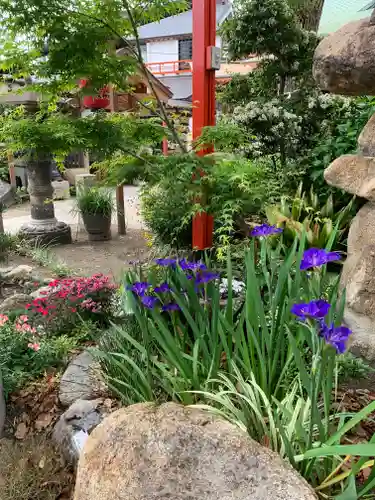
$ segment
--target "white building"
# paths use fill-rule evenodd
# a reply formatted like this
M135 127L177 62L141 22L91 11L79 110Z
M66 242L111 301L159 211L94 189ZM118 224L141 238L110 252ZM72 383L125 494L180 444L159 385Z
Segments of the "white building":
M192 34L193 26L192 9L183 13L163 19L159 21L142 26L139 30L139 34L142 46L142 52L144 60L149 70L160 79L165 86L169 87L175 100L190 100L192 95ZM216 0L217 6L217 26L219 27L230 14L232 9L230 0ZM221 47L221 38L217 35L216 46ZM225 67L221 71L225 72ZM220 71L216 74L220 76Z

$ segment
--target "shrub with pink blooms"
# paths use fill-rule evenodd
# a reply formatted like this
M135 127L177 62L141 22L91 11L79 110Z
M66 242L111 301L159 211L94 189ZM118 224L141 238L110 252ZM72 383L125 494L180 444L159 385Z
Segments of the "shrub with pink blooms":
M116 285L110 281L110 277L100 274L96 274L90 277L74 277L54 280L49 283L49 290L42 292L42 296L33 300L27 307L31 323L34 327L43 325L49 334L58 332L69 333L68 329L73 327L82 319L98 323L105 324L110 316L110 305L112 296Z
M30 319L28 315L22 315L14 320L9 319L8 315L0 315L0 370L2 374L2 381L6 395L20 387L25 383L49 370L62 366L67 360L71 350L78 346L75 339L65 335L53 336L46 335L45 330L41 327L37 328L30 323Z

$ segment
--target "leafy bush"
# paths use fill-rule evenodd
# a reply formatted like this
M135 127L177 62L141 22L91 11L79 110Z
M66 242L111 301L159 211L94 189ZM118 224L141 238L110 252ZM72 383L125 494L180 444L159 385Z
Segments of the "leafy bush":
M13 322L5 315L0 315L0 371L2 375L4 390L6 395L22 386L25 383L35 377L40 375L47 369L61 366L67 359L69 352L77 346L76 339L66 335L62 335L57 337L52 337L45 335L43 329L39 328L34 328L30 322L28 316L22 315Z
M2 261L6 260L8 256L11 251L16 249L17 245L17 237L8 233L0 232L0 261ZM1 213L0 212L0 217L2 217Z
M191 219L188 215L191 213L192 203L187 197L182 195L178 186L167 186L163 183L152 186L146 185L141 189L140 197L142 217L149 230L154 234L160 243L177 247L186 247L190 245L191 241Z
M358 149L357 140L362 130L375 110L375 98L369 97L351 99L338 96L323 96L316 98L310 98L305 122L311 121L313 118L315 123L319 123L319 133L315 133L312 146L306 157L307 171L319 195L327 197L327 192L333 190L326 185L323 175L324 170L335 159L344 154L354 153Z
M112 193L111 191L102 189L95 187L89 187L78 191L77 194L76 201L78 210L83 214L96 215L110 216L114 208L114 203Z
M191 224L193 216L202 210L214 215L216 240L225 245L230 235L244 228L243 220L246 216L259 213L266 201L278 199L281 180L270 162L260 160L252 161L240 156L226 155L218 153L201 159L194 155L187 155L183 158L179 157L171 157L161 158L159 166L153 173L153 178L144 187L141 194L141 207L142 215L148 227L162 243L172 245L178 248L189 245L191 241Z

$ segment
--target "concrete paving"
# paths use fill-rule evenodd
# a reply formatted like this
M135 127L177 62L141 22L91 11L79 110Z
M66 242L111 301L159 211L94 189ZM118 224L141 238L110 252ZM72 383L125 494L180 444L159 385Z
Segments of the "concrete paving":
M128 229L142 229L143 227L141 219L139 215L139 187L133 186L124 186L125 210L126 222ZM13 234L17 234L23 224L27 223L30 219L30 203L22 203L24 204L11 207L3 214L4 224L5 231ZM75 210L75 199L73 198L67 200L55 201L55 214L57 219L75 227L82 225L82 221L79 215ZM116 212L113 215L113 223L116 223L117 217Z

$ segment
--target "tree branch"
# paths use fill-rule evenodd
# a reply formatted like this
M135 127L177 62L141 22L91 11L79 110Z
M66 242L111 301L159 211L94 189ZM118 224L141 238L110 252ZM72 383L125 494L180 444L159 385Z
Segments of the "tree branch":
M104 20L83 12L71 10L70 13L88 18L96 21L107 27L115 35L126 44L131 53L136 58L142 69L142 71L147 80L154 95L158 103L158 105L161 111L161 115L157 115L165 121L175 140L183 152L187 152L186 148L169 118L169 117L162 102L156 92L154 84L143 61L137 27L136 25L129 6L126 0L122 0L124 7L126 10L134 32L138 51L135 50L126 38L125 38L114 28L110 24Z

